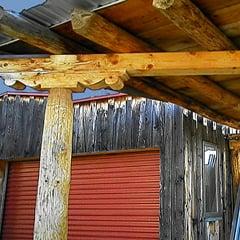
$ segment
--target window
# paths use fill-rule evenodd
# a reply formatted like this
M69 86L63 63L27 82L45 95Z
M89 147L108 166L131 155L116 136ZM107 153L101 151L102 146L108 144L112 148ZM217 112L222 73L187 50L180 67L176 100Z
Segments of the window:
M221 227L222 229L222 214L220 198L220 185L219 176L220 178L219 170L220 154L217 145L207 142L203 142L203 182L204 204L204 227L205 235L204 239L208 240L212 239L219 240L221 239L220 232Z
M218 211L218 187L219 189L218 182L218 152L217 147L216 145L205 142L204 141L203 147L204 145L204 164L203 168L204 182L205 202L205 213L217 213Z

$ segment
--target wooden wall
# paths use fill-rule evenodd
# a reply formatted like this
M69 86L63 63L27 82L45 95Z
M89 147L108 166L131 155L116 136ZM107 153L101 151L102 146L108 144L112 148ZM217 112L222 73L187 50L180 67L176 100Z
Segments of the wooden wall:
M229 158L229 146L222 133L222 127L204 119L205 121L200 117L195 115L195 118L191 112L188 116L184 116L184 140L183 138L185 152L184 157L185 181L185 214L185 240L196 239L206 239L206 235L211 239L229 239L230 237L232 213L231 172ZM212 222L211 227L216 231L215 238L211 237L210 229L206 222L204 222L204 191L202 187L204 182L203 171L203 141L216 144L219 152L219 169L218 180L220 188L219 199L220 203L219 206L220 210L223 214L223 220L218 222Z
M73 152L76 153L117 150L159 147L161 130L163 127L163 114L166 108L172 108L172 104L164 104L160 102L142 98L123 97L107 99L98 101L84 102L74 105L74 123ZM39 97L22 97L18 96L14 97L11 96L0 99L0 159L12 159L24 157L38 157L40 152L43 123L46 101L46 99Z
M2 98L0 98L0 159L13 159L21 157L26 157L39 156L40 152L42 132L43 130L44 113L45 111L46 99L42 98L27 97L15 96L17 97L9 96L5 96Z
M228 146L219 125L215 131L211 121L205 127L200 116L196 122L190 112L189 116L183 115L183 109L175 105L138 97L121 96L121 97L82 102L74 105L73 153L93 152L130 149L151 148L155 147L160 148L161 155L160 212L161 224L160 229L161 239L203 239L204 224L202 220L203 214L203 200L201 184L202 178L202 148L204 140L217 144L223 156L221 164L221 191L222 207L225 213L221 228L227 240L229 235L231 218L231 180L228 158ZM38 157L40 152L42 130L46 99L40 97L6 96L0 99L0 159L13 159L27 157Z

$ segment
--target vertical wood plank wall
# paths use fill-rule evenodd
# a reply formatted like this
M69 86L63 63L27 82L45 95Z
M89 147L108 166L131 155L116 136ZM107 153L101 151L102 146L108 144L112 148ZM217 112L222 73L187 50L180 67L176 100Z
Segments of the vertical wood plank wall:
M160 208L160 229L161 239L203 239L204 230L202 218L203 214L202 183L202 151L203 141L208 141L217 144L223 156L221 164L221 176L219 180L222 186L221 191L222 207L225 213L221 227L226 239L229 239L231 219L231 180L228 158L228 147L221 130L219 126L213 131L212 122L208 121L208 126L204 126L200 117L196 122L192 115L184 116L182 108L175 105L138 97L121 96L120 97L88 101L75 104L74 111L73 153L149 148L155 147L160 148L161 159ZM44 98L38 97L6 96L0 99L0 159L11 159L27 157L39 157L44 114L46 102Z
M204 218L204 190L199 186L203 185L203 142L205 141L211 143L216 144L220 155L220 161L219 163L220 167L218 180L220 187L220 194L219 198L220 204L220 211L224 213L223 217L223 221L220 221L220 239L229 239L231 229L232 209L231 176L229 157L229 148L228 143L224 138L222 134L222 127L218 126L213 131L213 122L207 121L205 125L202 118L198 117L197 121L193 120L192 114L188 117L184 116L183 123L184 121L184 143L185 187L185 210L186 208L185 217L185 240L196 239L205 239Z

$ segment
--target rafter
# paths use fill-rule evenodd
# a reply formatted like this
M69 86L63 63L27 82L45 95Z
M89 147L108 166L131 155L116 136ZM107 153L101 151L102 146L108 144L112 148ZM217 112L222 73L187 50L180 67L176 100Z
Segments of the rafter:
M151 52L156 50L156 49L125 31L119 27L113 24L111 24L105 19L96 13L87 11L82 9L74 9L72 16L72 25L74 32L108 49L114 52L144 52L142 51Z
M198 44L206 49L211 50L227 50L236 49L233 43L203 14L190 0L173 0L169 1L163 0L153 0L153 6L157 9L170 20L179 28L189 35L189 37L195 40Z
M65 39L57 34L48 29L48 28L41 25L28 19L24 18L19 15L15 15L7 11L0 7L0 32L8 36L19 39L31 45L53 54L63 54L76 52L74 53L79 53L90 52L84 47L79 45L68 39Z
M240 129L240 123L238 120L232 119L222 114L220 114L210 109L203 104L200 103L195 100L181 94L162 85L159 88L156 84L154 88L151 87L146 83L142 81L138 81L138 79L131 79L133 80L129 83L132 88L139 89L139 90L144 89L144 93L148 95L150 98L161 101L167 101L181 106L187 109L190 109L195 112L200 113L201 113L201 115L205 117L234 128L239 129Z

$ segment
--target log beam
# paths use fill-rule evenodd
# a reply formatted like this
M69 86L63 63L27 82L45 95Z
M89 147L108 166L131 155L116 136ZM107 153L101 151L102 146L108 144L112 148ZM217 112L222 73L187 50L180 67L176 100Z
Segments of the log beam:
M226 50L237 49L234 45L214 24L210 21L208 19L190 0L153 0L153 6L158 10L171 21L179 28L189 35L189 37L195 40L198 44L206 49L211 50Z
M73 115L73 104L71 96L71 90L57 88L55 89L51 89L49 93L45 116L40 162L40 171L39 176L37 200L35 214L34 239L37 240L67 240L68 216L68 200L70 185L71 165L72 143Z
M240 140L238 139L235 140L233 139L229 141L230 148L231 152L231 167L232 171L233 189L233 195L235 200L236 200L237 194L238 189L240 185Z
M74 55L54 55L34 58L34 54L30 57L19 57L15 58L7 56L2 56L0 60L0 75L15 73L21 73L21 77L28 73L39 78L45 74L63 73L68 74L80 74L89 72L110 74L117 71L127 71L128 74L133 77L149 77L168 76L219 75L240 75L240 51L228 51L210 52L182 52L160 53L133 53L111 54L96 54Z
M80 53L89 52L87 49L79 45L68 39L65 39L47 28L39 24L28 19L24 18L19 15L15 15L7 11L0 7L0 32L10 37L19 39L31 45L53 54L64 54L76 52L74 53Z
M125 31L111 23L96 13L87 11L82 9L74 9L72 16L72 21L71 19L73 31L82 36L102 46L115 52L144 52L144 51L148 52L155 51L153 47L142 41Z

